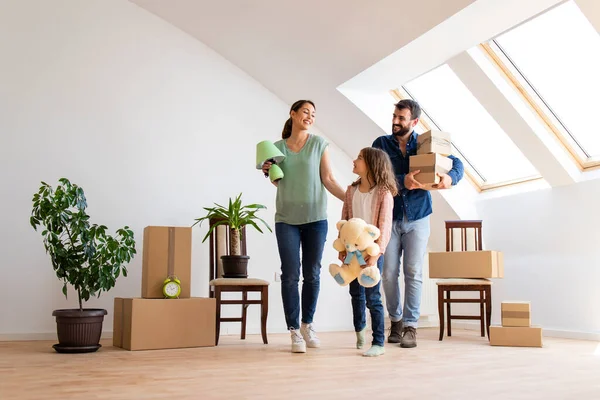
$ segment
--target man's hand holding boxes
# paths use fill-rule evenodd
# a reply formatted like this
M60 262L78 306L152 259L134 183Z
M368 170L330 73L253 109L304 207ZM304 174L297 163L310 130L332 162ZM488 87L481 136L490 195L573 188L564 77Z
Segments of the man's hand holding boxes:
M452 153L450 135L449 133L433 130L431 130L422 134L417 136L417 155L410 156L409 161L409 172L420 171L414 175L415 180L424 185L427 190L435 189L436 185L440 183L440 178L438 174L447 174L452 168L453 164L451 159L446 157Z

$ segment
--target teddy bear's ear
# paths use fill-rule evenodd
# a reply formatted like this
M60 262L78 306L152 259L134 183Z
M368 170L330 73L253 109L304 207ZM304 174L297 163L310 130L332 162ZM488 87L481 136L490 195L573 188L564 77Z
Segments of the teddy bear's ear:
M379 229L376 226L372 225L367 225L365 229L365 230L373 239L374 240L378 239L381 233Z
M337 222L336 226L338 230L339 231L347 221L345 220L341 220Z

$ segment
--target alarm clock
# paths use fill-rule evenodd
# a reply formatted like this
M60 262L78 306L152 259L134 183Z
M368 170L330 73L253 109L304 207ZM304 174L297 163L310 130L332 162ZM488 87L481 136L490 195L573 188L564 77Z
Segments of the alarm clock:
M165 298L172 299L178 298L181 292L180 280L176 277L168 277L163 283L163 288L162 290Z

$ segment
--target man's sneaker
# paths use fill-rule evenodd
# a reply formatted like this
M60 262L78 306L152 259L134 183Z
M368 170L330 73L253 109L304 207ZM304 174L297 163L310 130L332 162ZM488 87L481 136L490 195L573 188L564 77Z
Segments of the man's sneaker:
M290 329L291 338L292 342L292 353L305 353L306 351L306 344L300 333L296 330L294 329Z
M313 328L312 324L301 323L300 332L302 335L309 348L320 348L320 341L315 332Z
M413 348L417 346L416 337L416 330L414 327L406 326L408 327L404 327L400 346L403 348Z
M390 333L388 337L388 343L401 343L401 335L403 327L403 321L401 320L402 321L392 322L391 324L391 328Z

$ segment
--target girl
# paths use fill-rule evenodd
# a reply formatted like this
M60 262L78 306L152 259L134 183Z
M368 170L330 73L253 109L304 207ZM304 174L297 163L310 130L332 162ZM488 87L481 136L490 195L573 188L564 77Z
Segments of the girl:
M327 191L343 201L345 195L344 190L334 178L329 160L328 143L321 137L308 132L315 122L315 104L309 100L298 100L291 106L289 118L284 125L282 139L274 143L286 157L280 166L285 176L281 181L273 183L277 186L275 229L281 263L281 290L284 311L287 327L291 335L291 351L295 353L306 353L306 347L313 348L320 347L320 341L312 325L320 289L320 277L321 261L328 230L327 215ZM263 172L267 172L272 165L268 162L263 165ZM301 273L303 278L301 296L298 288ZM299 253L302 247L302 259Z
M357 158L353 163L353 172L360 177L347 189L342 212L342 219L360 218L369 224L375 225L382 233L376 242L380 247L380 254L376 256L364 255L367 266L377 266L382 273L383 256L391 234L393 206L393 198L398 192L396 180L389 156L382 150L369 147L361 150ZM354 326L357 340L356 345L358 349L364 347L366 326L365 303L370 312L373 332L372 347L362 355L367 356L378 356L384 354L384 313L380 291L380 281L375 287L367 288L360 286L356 278L349 286L353 311ZM340 257L342 263L345 258L345 252L341 252Z

